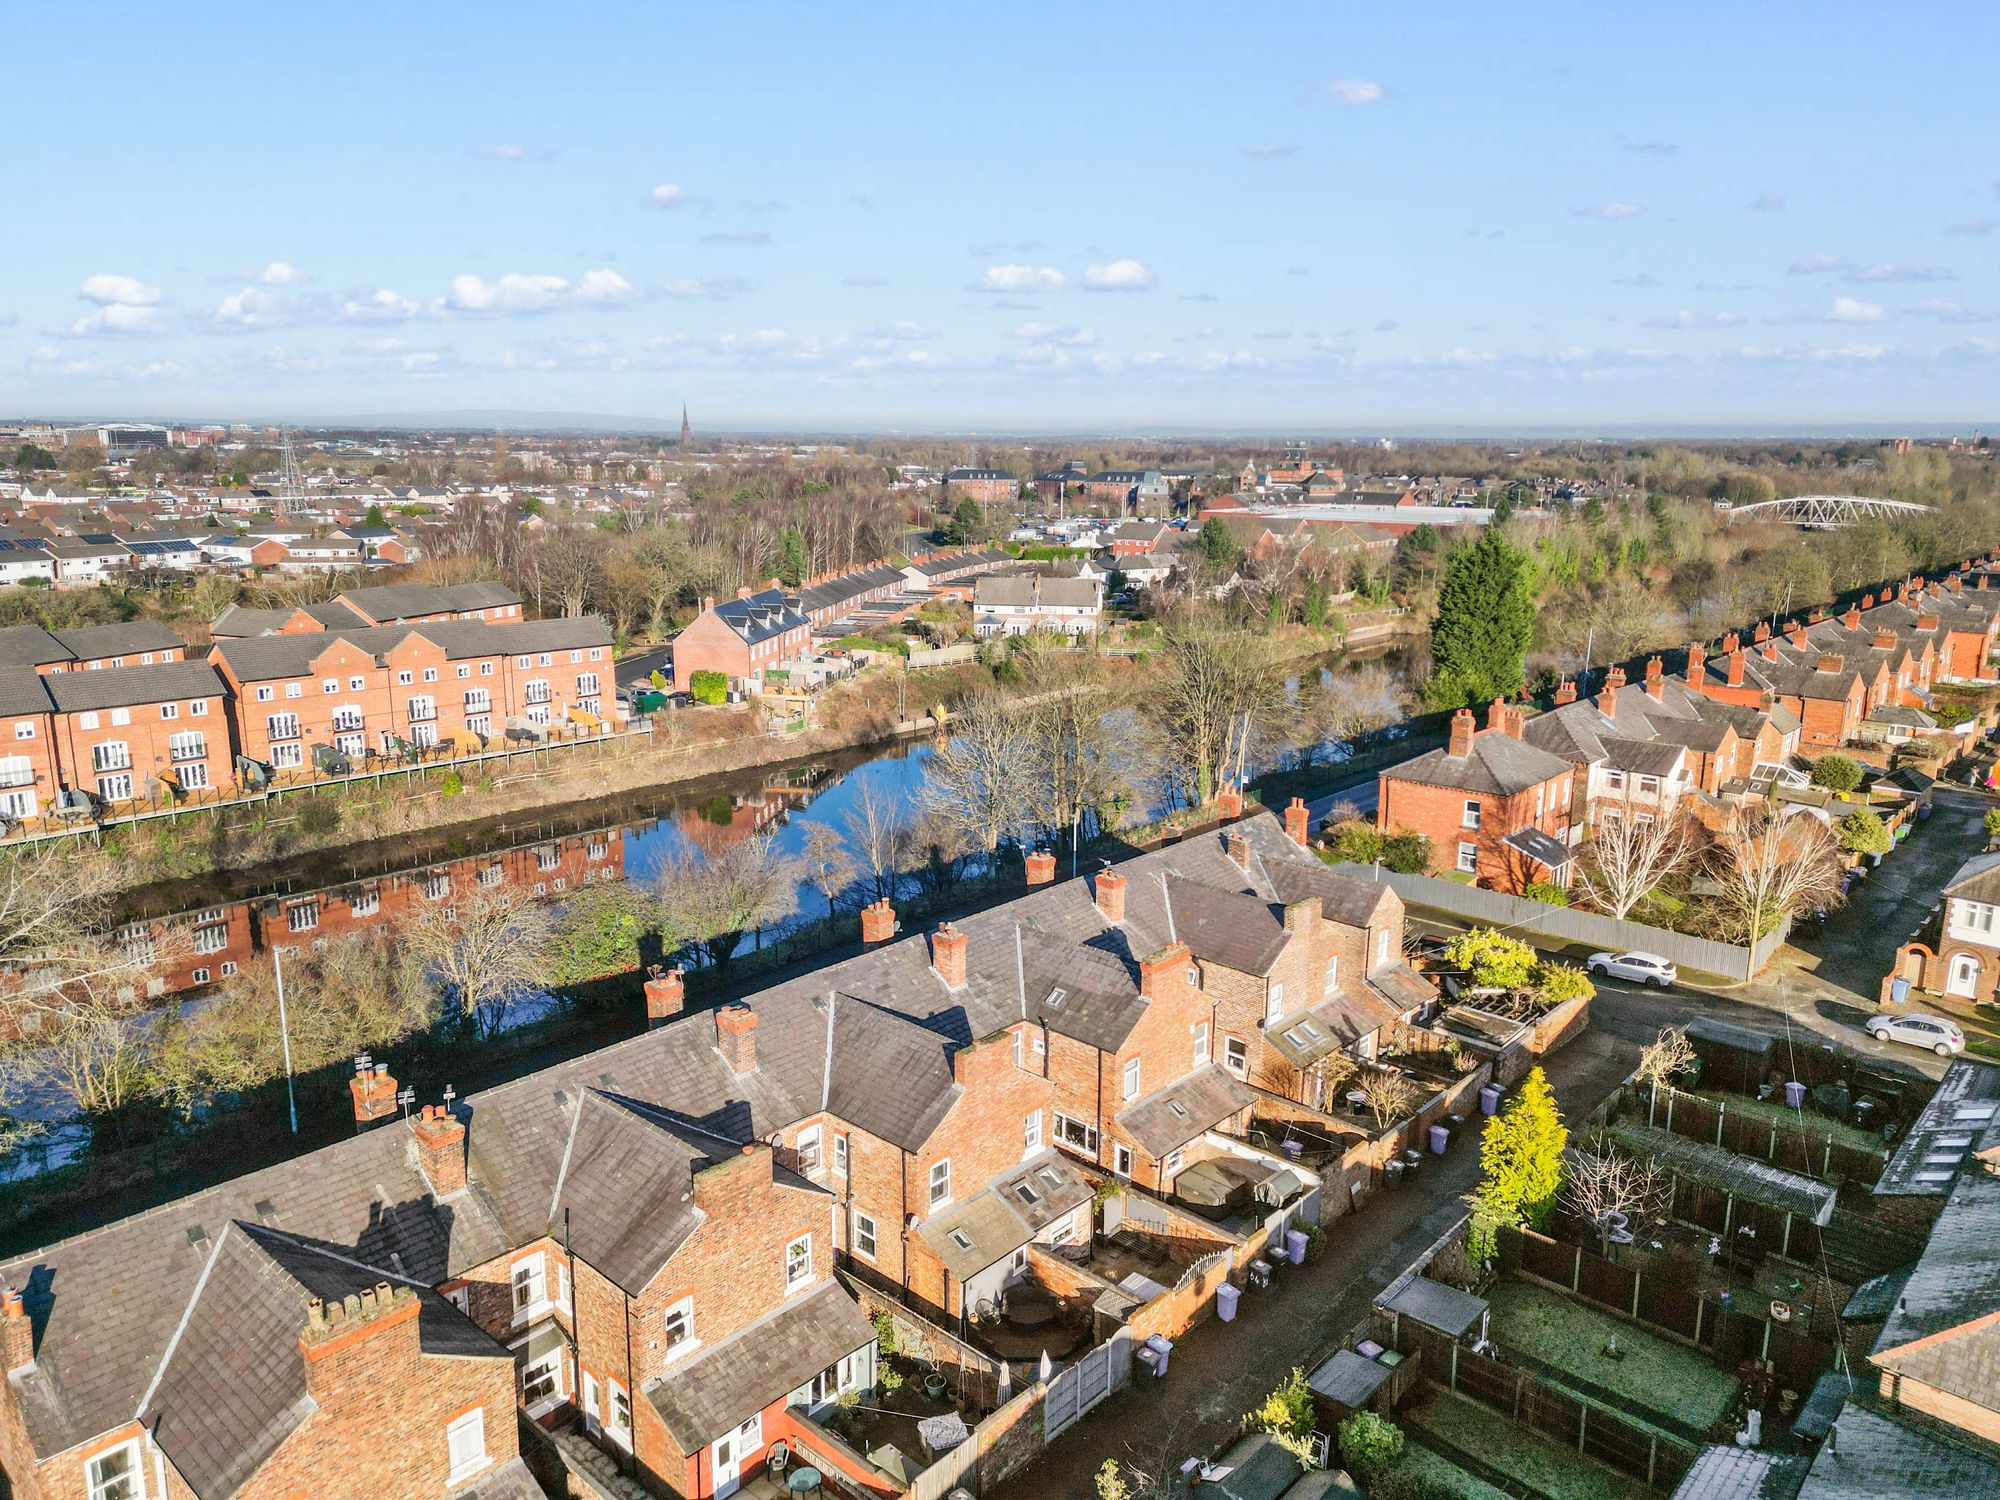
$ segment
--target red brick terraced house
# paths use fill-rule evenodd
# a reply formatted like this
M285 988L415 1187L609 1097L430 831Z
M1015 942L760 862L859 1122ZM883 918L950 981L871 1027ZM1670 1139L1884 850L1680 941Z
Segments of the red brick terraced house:
M1098 1181L1121 1176L1134 1204L1171 1194L1184 1167L1256 1153L1226 1133L1329 1050L1354 1051L1433 994L1400 960L1402 910L1393 892L1329 872L1271 817L1262 815L1073 882L1037 861L1024 897L931 932L895 937L891 913L871 907L862 954L712 1011L682 1014L678 975L648 982L648 1032L404 1121L394 1078L371 1072L353 1080L358 1137L0 1265L8 1379L0 1397L0 1462L14 1494L42 1499L427 1495L522 1500L513 1413L548 1430L561 1466L575 1473L609 1463L653 1493L708 1500L751 1480L777 1440L848 1492L889 1496L901 1489L818 1421L842 1395L875 1387L875 1328L832 1274L837 1262L881 1297L953 1319L1006 1295L1031 1255L1091 1233Z
M498 623L523 620L523 604L520 596L498 582L484 581L458 585L393 584L345 590L336 595L334 600L356 613L364 623L379 625L426 623L453 620Z
M220 640L211 657L228 688L238 753L283 772L310 766L312 748L325 745L351 757L388 752L396 740L422 745L456 744L474 751L516 724L597 726L612 679L612 642L608 629L594 615L573 619L487 623L457 620L350 630L281 633Z
M51 673L40 679L51 703L55 763L64 789L85 791L112 808L161 793L197 792L233 786L230 738L223 680L207 662L176 661L149 666L128 666L112 670Z
M673 641L674 686L680 691L691 691L696 672L717 671L728 678L731 688L761 693L766 672L787 669L811 649L812 626L797 595L774 584L761 591L740 590L737 597L719 604L712 598L704 599L702 611Z
M128 666L146 666L189 659L185 643L172 631L157 621L135 621L75 628L51 632L33 624L0 628L0 667L26 667L42 673L107 669Z
M1485 729L1478 729L1472 711L1461 708L1453 717L1447 745L1384 770L1379 777L1377 828L1385 834L1415 832L1429 838L1433 873L1470 875L1480 885L1516 895L1534 882L1568 883L1573 844L1582 832L1574 820L1578 769L1570 760L1525 740L1525 711L1495 699Z

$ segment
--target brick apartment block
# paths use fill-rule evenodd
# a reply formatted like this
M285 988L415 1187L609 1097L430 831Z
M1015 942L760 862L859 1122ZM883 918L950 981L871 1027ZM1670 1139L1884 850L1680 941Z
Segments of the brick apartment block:
M1095 1180L1120 1174L1135 1193L1171 1193L1182 1156L1340 1048L1365 1054L1378 1030L1432 994L1400 961L1402 908L1391 891L1327 872L1276 819L1260 815L1080 881L1039 880L1022 898L930 932L887 938L852 958L709 1012L684 1014L674 975L648 986L652 1029L630 1040L406 1120L395 1116L393 1077L357 1078L356 1111L371 1126L354 1139L0 1265L0 1340L11 1374L0 1400L0 1462L14 1493L42 1500L94 1500L126 1470L83 1466L106 1452L144 1474L144 1495L515 1496L520 1479L508 1406L601 1450L652 1492L704 1500L750 1475L778 1439L824 1466L859 1465L806 1416L874 1383L874 1327L831 1275L837 1260L886 1295L952 1319L1002 1295L1031 1250L1090 1232Z

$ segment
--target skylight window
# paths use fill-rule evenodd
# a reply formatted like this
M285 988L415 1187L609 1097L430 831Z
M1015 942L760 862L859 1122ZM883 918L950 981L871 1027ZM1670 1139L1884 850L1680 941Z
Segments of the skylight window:
M1051 1008L1060 1007L1064 1001L1067 993L1063 987L1053 987L1046 998L1045 1004Z
M1186 1120L1190 1118L1188 1112L1178 1100L1169 1100L1168 1105L1169 1111L1179 1119Z
M962 1230L953 1229L949 1236L953 1244L962 1251L969 1252L973 1249L972 1242Z
M1021 1199L1030 1206L1037 1205L1040 1201L1032 1186L1024 1182L1016 1185L1016 1192Z

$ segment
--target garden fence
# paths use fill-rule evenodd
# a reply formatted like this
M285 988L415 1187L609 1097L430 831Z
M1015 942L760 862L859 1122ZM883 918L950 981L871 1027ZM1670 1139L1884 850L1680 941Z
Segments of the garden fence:
M1731 1108L1727 1100L1685 1092L1669 1087L1660 1088L1655 1100L1636 1093L1634 1099L1652 1125L1689 1139L1698 1140L1830 1183L1851 1182L1870 1187L1878 1179L1886 1158L1884 1151L1866 1149L1836 1137L1831 1130L1816 1130L1813 1116L1801 1114L1790 1122Z

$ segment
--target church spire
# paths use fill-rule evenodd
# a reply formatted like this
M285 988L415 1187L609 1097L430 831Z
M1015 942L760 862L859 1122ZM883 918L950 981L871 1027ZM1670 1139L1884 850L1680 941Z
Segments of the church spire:
M691 429L688 416L688 409L684 402L680 436L680 446L683 451L687 450L691 441Z

